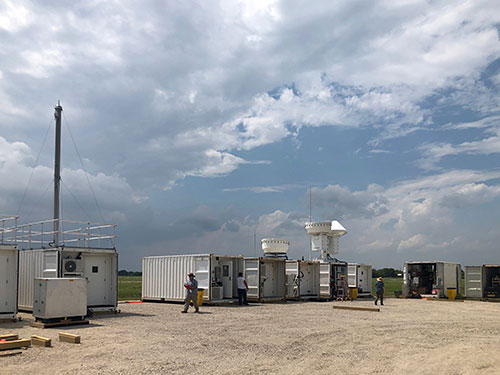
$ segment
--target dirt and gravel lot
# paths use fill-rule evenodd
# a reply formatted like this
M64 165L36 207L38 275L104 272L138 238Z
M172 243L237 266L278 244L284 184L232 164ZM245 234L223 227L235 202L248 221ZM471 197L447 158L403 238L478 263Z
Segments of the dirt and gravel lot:
M248 307L214 306L202 306L202 314L181 314L181 305L162 303L120 304L121 314L95 316L89 326L65 328L39 329L28 326L32 315L20 314L23 319L20 323L0 324L0 334L17 332L23 339L35 334L52 338L53 348L31 347L18 356L0 358L0 374L168 374L172 373L227 374L333 374L496 374L500 373L500 304L481 302L447 302L389 299L379 312L332 310L332 302L317 302L252 305ZM82 344L59 343L56 335L60 330L81 335ZM335 302L335 304L373 307L373 302L359 300L352 302Z

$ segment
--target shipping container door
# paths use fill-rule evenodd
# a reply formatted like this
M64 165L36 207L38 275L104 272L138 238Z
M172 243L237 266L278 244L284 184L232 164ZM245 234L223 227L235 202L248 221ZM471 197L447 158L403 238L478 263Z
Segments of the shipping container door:
M209 289L210 283L210 256L195 256L194 259L194 272L196 279L198 282L198 288L204 289L204 295L208 300L210 297L210 293Z
M113 292L113 279L112 266L114 254L84 253L83 255L84 265L83 274L87 281L87 303L88 307L110 306L115 304Z
M465 296L471 298L483 298L482 272L482 266L465 266Z
M232 298L233 296L233 264L231 260L227 261L222 261L221 263L222 273L221 277L223 286L223 298Z
M260 274L259 265L260 261L257 259L244 259L244 263L245 277L249 288L247 293L249 298L254 298L258 299L260 296L259 292L260 288Z
M4 313L9 313L14 314L17 310L17 250L0 250L0 315Z
M351 288L357 288L358 286L358 265L356 264L349 264L348 267L348 287Z
M332 272L331 273L332 268L330 264L328 263L320 263L319 269L320 275L320 298L324 298L327 299L331 298L330 283Z
M294 260L290 261L286 261L286 297L291 298L295 298L299 297L299 282L298 278L299 274L299 262Z

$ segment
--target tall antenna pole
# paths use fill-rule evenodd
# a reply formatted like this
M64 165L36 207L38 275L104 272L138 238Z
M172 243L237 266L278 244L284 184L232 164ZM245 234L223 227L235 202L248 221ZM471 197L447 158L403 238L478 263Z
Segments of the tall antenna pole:
M309 223L313 222L312 221L312 187L310 187L309 192ZM312 249L311 238L309 241L309 260L312 260Z
M257 256L256 245L256 229L254 229L254 254L255 258Z
M58 247L59 227L60 201L60 185L61 177L60 173L61 151L61 122L62 108L58 100L58 104L55 108L54 116L56 121L55 142L55 153L54 176L54 229L53 246Z

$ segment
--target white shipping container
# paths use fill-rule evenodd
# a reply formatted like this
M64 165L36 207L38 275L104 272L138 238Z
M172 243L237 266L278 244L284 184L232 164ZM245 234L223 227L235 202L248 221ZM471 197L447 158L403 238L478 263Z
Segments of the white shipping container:
M13 319L17 316L18 280L18 250L16 245L8 245L0 244L0 319Z
M348 288L357 288L358 292L358 296L372 296L372 266L367 264L349 263L348 266Z
M320 287L319 283L320 273L320 261L293 260L286 260L286 275L287 279L286 283L287 289L286 299L315 299L319 298L319 291Z
M60 319L73 318L84 319L87 314L87 280L84 278L36 278L34 281L34 298L33 315L38 320L47 321L51 319Z
M191 272L195 274L195 278L198 282L198 288L204 289L204 303L219 303L237 300L237 278L239 272L243 272L243 256L205 254L193 254L189 255L155 256L144 257L142 263L142 301L183 301L186 295L184 285L188 279L187 274Z
M19 300L18 304L19 310L32 311L34 298L34 278L69 278L82 277L87 280L87 307L92 311L116 311L118 299L118 255L115 249L62 247L54 249L23 250L19 252Z
M439 297L447 297L448 293L448 289L456 289L457 296L460 294L461 266L456 263L437 261L406 262L403 267L403 297L419 297L422 295L429 295L433 294Z
M248 301L265 302L280 301L286 299L286 264L284 258L262 257L256 258L244 258L245 277L249 288L247 295Z
M465 296L469 298L500 298L500 265L493 265L474 266L465 266Z

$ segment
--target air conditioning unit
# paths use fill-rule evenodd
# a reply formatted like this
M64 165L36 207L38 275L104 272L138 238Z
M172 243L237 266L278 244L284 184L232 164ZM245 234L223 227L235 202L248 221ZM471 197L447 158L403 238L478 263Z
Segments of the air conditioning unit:
M68 258L70 259L63 259L62 271L64 276L71 275L82 275L83 273L83 264L82 259L74 259Z

